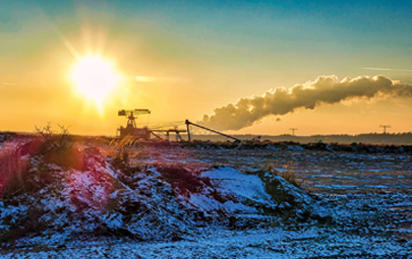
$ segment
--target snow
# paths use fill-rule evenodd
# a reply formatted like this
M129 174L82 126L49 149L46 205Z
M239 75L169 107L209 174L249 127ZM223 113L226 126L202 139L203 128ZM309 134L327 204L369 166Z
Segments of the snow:
M149 149L144 155L151 156L151 152L156 152L158 157L150 158L142 170L127 175L111 164L111 160L85 148L85 170L63 169L53 164L46 165L60 179L34 194L18 196L13 203L0 200L0 232L2 236L32 215L34 210L43 213L35 220L47 227L38 233L22 237L14 242L1 242L0 258L271 258L297 258L342 257L371 258L408 257L412 252L412 232L411 223L412 200L410 174L412 158L408 156L356 154L333 152L318 153L299 150L283 151L267 149L242 151L234 150L234 157L227 156L227 150L212 150L202 149L203 158L198 152L194 157L184 149ZM203 185L198 192L192 192L184 195L162 176L161 171L151 161L163 161L183 165L189 172L193 166L214 159L225 165L202 170L196 175ZM283 172L294 170L298 177L310 176L307 185L311 193L291 185L281 177L268 172L249 172L253 168L261 168L264 158L278 163L275 168ZM282 166L282 159L293 160L294 166ZM1 148L13 149L17 146L5 143ZM40 161L26 156L34 165Z
M304 151L305 149L298 145L288 145L287 148L287 150L294 151Z
M111 258L231 258L317 258L327 257L366 258L382 256L386 258L406 258L412 252L408 244L391 241L378 237L361 237L357 235L344 235L340 233L326 232L316 228L312 228L295 231L278 228L241 231L230 231L222 230L191 240L185 240L173 242L138 242L125 240L102 242L76 242L68 243L61 247L56 247L49 249L40 247L35 249L29 248L3 255L2 258Z
M239 171L232 168L225 167L208 171L202 173L202 176L210 178L212 182L216 184L221 194L227 197L232 197L236 200L243 203L251 204L260 204L272 207L276 206L276 202L272 200L270 195L265 191L264 184L258 176L254 175L248 175L244 174Z
M355 185L344 185L332 184L330 185L315 185L315 187L320 188L337 189L354 189L358 187Z

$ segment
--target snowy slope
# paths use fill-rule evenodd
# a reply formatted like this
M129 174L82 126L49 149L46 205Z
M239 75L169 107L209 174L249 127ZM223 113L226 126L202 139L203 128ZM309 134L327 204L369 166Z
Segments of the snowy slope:
M19 242L38 242L39 237L48 238L51 243L80 237L85 238L105 236L126 237L138 240L177 240L202 233L208 228L225 227L235 228L242 227L253 227L260 222L295 218L303 221L304 216L318 215L316 202L303 191L276 176L271 178L267 174L263 180L257 175L246 174L229 167L224 167L196 173L181 167L176 168L146 167L140 170L129 167L121 161L103 157L96 148L87 148L81 151L83 165L77 169L60 167L50 163L46 164L41 156L37 155L30 157L32 167L29 172L41 167L52 179L41 189L6 198L0 202L0 232L3 241L8 242L15 239ZM267 193L271 186L278 186L277 194L287 198L280 199L273 193Z

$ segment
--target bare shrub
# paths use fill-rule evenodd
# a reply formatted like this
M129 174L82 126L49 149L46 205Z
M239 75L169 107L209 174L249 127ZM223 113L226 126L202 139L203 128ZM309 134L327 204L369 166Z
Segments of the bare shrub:
M50 121L46 126L42 127L39 127L35 126L36 133L39 135L46 148L60 148L62 149L66 147L70 144L69 139L69 133L68 128L70 127L65 127L58 124L58 125L60 129L60 133L56 134L56 131L52 130L52 127Z
M84 165L83 161L83 157L79 150L74 146L72 141L70 141L68 127L65 127L58 124L60 129L60 133L56 133L52 128L50 122L46 126L41 128L35 127L38 136L41 143L41 147L37 150L37 154L43 155L46 162L52 163L65 168L73 168L78 170L82 170Z

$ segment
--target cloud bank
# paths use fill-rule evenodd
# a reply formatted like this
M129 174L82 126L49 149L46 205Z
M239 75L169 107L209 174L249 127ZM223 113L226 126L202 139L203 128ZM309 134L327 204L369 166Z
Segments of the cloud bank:
M293 111L299 108L311 109L324 104L332 104L356 98L362 98L371 99L379 96L408 97L412 96L412 85L403 83L399 81L395 81L383 76L350 78L345 78L339 82L337 77L333 75L331 76L320 76L316 80L307 82L301 85L296 85L289 89L282 87L275 88L268 91L260 97L255 96L238 100L236 104L229 104L226 106L214 109L214 114L210 116L204 115L203 120L198 123L217 130L238 130L253 125L253 123L269 115L284 115Z

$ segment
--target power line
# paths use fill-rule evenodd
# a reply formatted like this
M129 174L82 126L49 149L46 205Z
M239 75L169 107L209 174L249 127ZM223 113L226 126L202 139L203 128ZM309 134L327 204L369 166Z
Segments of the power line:
M383 129L383 134L384 134L388 133L386 131L387 128L391 128L391 126L389 125L381 125L378 127L382 127Z
M296 136L295 135L295 130L298 130L298 128L289 128L291 129L288 129L292 131L292 135Z

